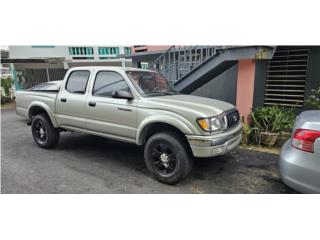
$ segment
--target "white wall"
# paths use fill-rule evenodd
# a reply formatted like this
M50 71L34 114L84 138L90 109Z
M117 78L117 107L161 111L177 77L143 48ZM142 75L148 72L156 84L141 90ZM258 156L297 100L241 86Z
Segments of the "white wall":
M41 58L64 58L67 60L72 60L72 56L69 54L69 46L52 46L54 47L46 46L39 47L25 46L9 46L9 57L15 59ZM98 49L98 47L119 47L120 53L120 54L124 54L124 46L113 46L107 45L109 46L85 46L88 47L93 47L94 49L94 59L92 60L91 61L105 61L103 60L99 60ZM90 61L91 60L84 60L86 61ZM70 46L70 47L74 47L75 46Z
M54 46L54 48L44 48L46 47L40 48L35 48L31 46L9 46L9 57L14 59L37 58L70 58L67 46Z

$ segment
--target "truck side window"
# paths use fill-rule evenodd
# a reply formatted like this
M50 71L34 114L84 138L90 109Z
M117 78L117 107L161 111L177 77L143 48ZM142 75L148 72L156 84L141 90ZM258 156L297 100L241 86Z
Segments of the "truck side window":
M86 70L77 70L75 71L74 71L69 75L66 86L66 90L72 93L77 93L84 94L86 89L87 83L89 78L90 72Z
M127 84L121 75L118 73L110 71L99 71L96 76L94 85L92 95L96 96L111 97L113 92L119 90L125 90L130 91L130 90Z

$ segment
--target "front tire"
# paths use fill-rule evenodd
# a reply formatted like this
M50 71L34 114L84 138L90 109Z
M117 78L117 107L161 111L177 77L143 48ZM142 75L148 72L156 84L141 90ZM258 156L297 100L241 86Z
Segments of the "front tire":
M150 137L147 142L144 151L144 156L146 165L151 174L159 181L163 183L170 184L176 184L182 180L191 172L193 163L193 158L189 150L188 152L188 147L181 137L177 134L172 132L166 132L162 133L158 133Z
M59 139L59 130L53 126L49 118L44 114L40 114L35 116L32 120L31 130L35 142L39 147L48 149L54 147L57 143Z

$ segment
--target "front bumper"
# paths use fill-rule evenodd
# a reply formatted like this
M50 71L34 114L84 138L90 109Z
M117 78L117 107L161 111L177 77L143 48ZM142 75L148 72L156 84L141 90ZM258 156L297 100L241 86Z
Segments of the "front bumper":
M229 131L208 136L186 135L187 138L194 156L195 157L211 157L225 154L233 149L238 146L241 141L242 137L242 127L240 123L235 127Z

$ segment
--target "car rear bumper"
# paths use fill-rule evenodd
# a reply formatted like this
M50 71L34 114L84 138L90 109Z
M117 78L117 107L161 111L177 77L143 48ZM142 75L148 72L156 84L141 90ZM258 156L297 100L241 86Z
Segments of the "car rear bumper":
M238 146L242 138L242 127L240 123L234 128L227 132L222 133L210 136L202 136L188 135L186 136L189 142L191 149L193 153L194 157L211 157L225 154L233 149Z
M289 186L298 191L305 193L320 193L320 159L316 158L315 154L310 153L299 150L291 146L291 140L288 140L283 146L281 152L279 164L280 166L280 172L282 180Z

